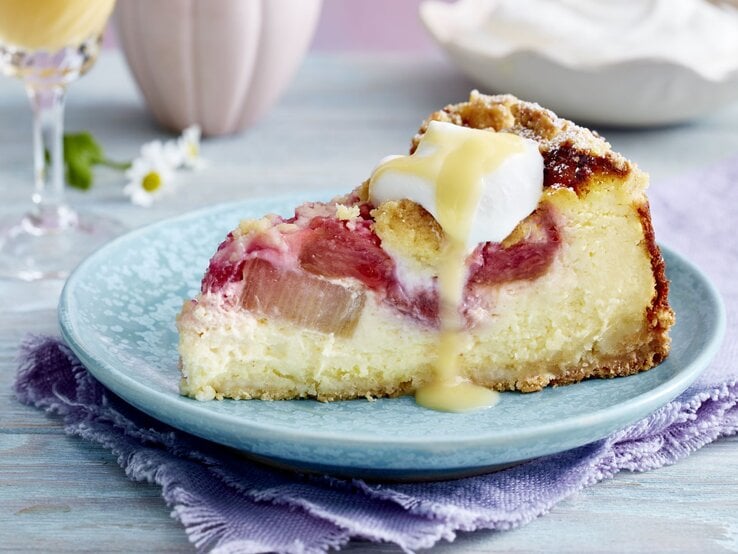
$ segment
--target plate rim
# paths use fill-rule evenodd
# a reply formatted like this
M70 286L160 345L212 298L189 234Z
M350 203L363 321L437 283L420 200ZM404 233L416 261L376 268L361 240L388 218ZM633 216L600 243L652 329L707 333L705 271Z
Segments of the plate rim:
M58 316L62 336L66 343L92 375L118 396L151 416L185 432L196 434L190 426L194 417L203 417L221 430L224 424L232 425L236 422L244 439L268 436L277 441L296 441L303 444L323 444L340 440L342 445L368 448L388 445L402 450L439 449L482 446L488 448L503 447L573 430L601 425L611 421L626 421L621 428L668 403L690 386L707 366L722 343L726 328L726 313L720 294L710 279L683 255L660 243L661 252L675 259L699 280L708 293L702 301L709 301L714 309L714 330L697 356L669 380L626 401L586 414L582 414L521 429L497 429L484 435L471 437L467 436L445 437L430 442L427 437L391 437L362 434L348 436L328 431L289 429L243 418L236 415L214 412L208 408L209 404L148 387L114 367L89 355L84 345L84 338L78 333L72 312L72 296L78 281L82 281L86 271L108 249L124 241L131 240L156 228L216 214L222 211L232 211L265 202L296 201L303 195L284 194L215 205L156 222L136 229L108 243L84 260L75 270L65 284L59 301ZM175 422L161 415L167 409L180 413L187 412L186 417ZM154 403L155 408L143 407L135 398L146 397ZM180 422L186 418L188 427L183 429ZM322 194L313 190L311 197ZM294 402L303 400L289 400L277 402Z

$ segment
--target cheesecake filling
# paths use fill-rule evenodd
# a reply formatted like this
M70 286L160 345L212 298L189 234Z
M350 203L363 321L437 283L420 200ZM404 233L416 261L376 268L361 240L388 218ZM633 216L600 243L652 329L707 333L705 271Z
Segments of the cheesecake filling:
M527 217L538 207L543 189L543 160L536 143L512 134L491 132L466 128L447 123L431 122L415 152L409 156L390 157L381 162L372 175L369 192L370 200L377 204L390 200L408 198L423 206L436 220L444 231L445 240L442 247L438 275L440 333L433 381L416 392L416 402L425 407L442 411L461 412L492 406L497 402L499 394L461 378L458 367L459 357L463 355L466 324L463 311L469 272L468 253L480 243L501 242Z

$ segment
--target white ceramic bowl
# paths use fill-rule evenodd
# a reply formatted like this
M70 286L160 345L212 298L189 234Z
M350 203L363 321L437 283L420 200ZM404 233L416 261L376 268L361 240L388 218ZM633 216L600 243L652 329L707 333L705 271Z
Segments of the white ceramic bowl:
M510 51L497 56L454 40L449 32L450 12L456 5L436 0L426 0L420 7L420 17L427 29L450 58L473 80L490 92L505 92L539 103L565 117L582 122L618 126L643 127L683 122L711 112L738 99L738 59L735 69L720 80L708 78L693 68L666 60L642 58L586 67L574 67L545 54L526 50Z

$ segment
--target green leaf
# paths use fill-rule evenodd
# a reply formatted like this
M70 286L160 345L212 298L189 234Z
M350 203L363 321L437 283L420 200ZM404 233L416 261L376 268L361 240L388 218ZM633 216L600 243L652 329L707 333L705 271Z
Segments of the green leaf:
M74 158L67 159L65 176L67 182L70 186L84 190L89 190L91 187L93 182L92 165L85 160Z
M88 190L93 185L93 166L102 165L118 171L124 171L131 167L131 162L119 162L106 158L102 147L88 131L65 134L63 138L65 173L65 179L70 186L84 190ZM46 153L48 165L48 153Z
M64 145L64 160L66 168L65 174L67 183L71 186L79 189L88 190L92 185L93 179L92 170L92 166L104 159L103 149L89 132L74 133L65 134L63 139Z
M103 158L103 149L90 132L84 131L77 133L69 133L64 135L65 159L67 156L82 157L92 160L98 160Z

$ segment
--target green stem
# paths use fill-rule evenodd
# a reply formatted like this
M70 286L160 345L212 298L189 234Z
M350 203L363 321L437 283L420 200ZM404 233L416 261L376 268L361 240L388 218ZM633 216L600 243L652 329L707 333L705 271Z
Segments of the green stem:
M132 164L131 162L119 162L105 158L95 159L96 164L105 166L115 170L124 171L130 168Z

